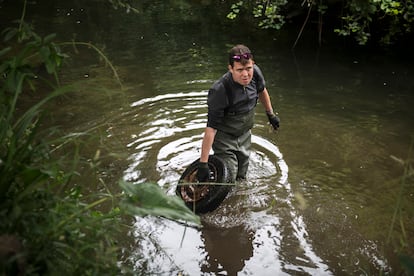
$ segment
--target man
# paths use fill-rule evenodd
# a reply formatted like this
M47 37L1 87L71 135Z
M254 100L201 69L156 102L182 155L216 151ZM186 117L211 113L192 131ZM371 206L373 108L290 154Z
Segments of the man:
M228 72L213 84L208 93L208 120L202 143L201 155L198 167L197 176L198 181L203 182L208 182L210 173L208 165L208 159L211 148L215 155L222 158L228 165L232 174L233 180L240 180L245 179L248 167L251 143L251 131L254 121L254 109L259 99L266 111L270 123L276 131L279 127L279 119L274 113L268 92L265 86L265 81L261 71L258 66L254 63L253 56L249 48L244 45L236 45L229 51L229 57Z

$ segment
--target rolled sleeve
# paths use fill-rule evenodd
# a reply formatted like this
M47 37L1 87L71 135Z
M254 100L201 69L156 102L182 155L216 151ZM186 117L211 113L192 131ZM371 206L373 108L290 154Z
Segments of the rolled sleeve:
M266 83L262 72L258 66L256 65L254 65L254 67L256 78L256 88L258 92L259 93L263 92L266 86Z

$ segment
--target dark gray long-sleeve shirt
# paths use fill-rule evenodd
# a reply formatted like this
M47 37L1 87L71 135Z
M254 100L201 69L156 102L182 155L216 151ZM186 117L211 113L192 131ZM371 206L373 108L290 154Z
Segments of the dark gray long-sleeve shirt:
M265 85L265 81L262 73L260 69L257 65L254 65L254 73L252 81L246 86L244 86L238 83L234 82L230 72L225 73L222 77L215 82L210 89L208 95L208 119L207 126L216 129L223 130L223 124L226 124L229 116L239 117L253 110L257 103L259 93L263 92ZM243 127L250 128L253 126L248 125ZM252 120L249 124L253 124Z

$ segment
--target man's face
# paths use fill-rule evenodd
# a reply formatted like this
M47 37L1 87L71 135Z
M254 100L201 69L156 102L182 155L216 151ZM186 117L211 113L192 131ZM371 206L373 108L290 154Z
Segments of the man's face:
M233 67L230 65L228 66L229 70L231 73L234 81L244 86L247 86L251 81L253 77L253 67L254 63L253 60L249 59L247 63L244 66L242 63L238 62L235 61Z

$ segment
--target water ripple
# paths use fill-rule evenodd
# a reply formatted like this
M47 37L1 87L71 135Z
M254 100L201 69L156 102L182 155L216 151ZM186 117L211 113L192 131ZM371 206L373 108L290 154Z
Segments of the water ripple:
M288 180L288 167L278 147L263 137L253 135L251 159L247 180L234 188L218 209L202 216L203 230L190 229L170 221L153 218L136 218L137 239L145 229L151 229L151 240L158 245L157 250L141 248L149 259L154 260L152 269L166 270L175 267L191 275L198 275L202 272L210 273L227 272L241 272L247 275L259 274L289 274L289 272L329 275L329 269L314 251L308 236L303 218L297 212L294 206L294 194ZM133 103L128 117L133 119L135 132L127 146L131 151L129 167L124 173L125 179L139 183L146 181L153 181L164 187L167 193L173 194L180 175L189 164L199 157L203 132L206 122L207 109L205 103L206 91L168 94L142 99ZM239 260L219 253L226 250L226 242L231 240L237 251L241 254ZM302 249L291 256L289 244L293 244ZM286 237L295 239L286 243Z

